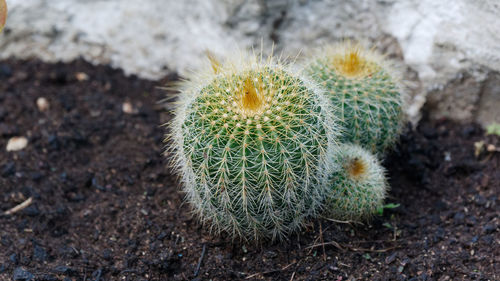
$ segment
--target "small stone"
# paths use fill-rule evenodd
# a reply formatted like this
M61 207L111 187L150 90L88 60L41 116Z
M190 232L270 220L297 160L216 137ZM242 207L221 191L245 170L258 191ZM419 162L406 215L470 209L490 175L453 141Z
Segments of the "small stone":
M13 280L27 281L34 280L35 276L33 274L21 267L18 267L14 270L13 275Z
M163 240L167 235L168 234L164 231L163 231L158 235L157 239L159 240Z
M1 64L0 65L0 77L4 77L7 78L11 77L13 73L12 68L7 64L3 63Z
M38 279L40 280L47 281L56 281L58 280L54 275L50 274L46 274L42 276Z
M476 225L477 221L476 217L474 216L469 216L468 218L467 216L466 223L468 226L472 226Z
M1 176L3 177L7 177L15 174L16 170L15 163L13 162L8 162L2 167Z
M36 205L30 205L23 210L23 214L25 214L31 217L35 217L39 215L40 215L41 212L40 211Z
M497 149L493 144L489 144L487 147L487 151L489 152L493 152L497 151Z
M113 257L113 252L109 249L105 249L102 254L103 259L107 260L108 261L112 259Z
M17 264L18 262L18 258L16 253L14 253L10 255L9 258L9 259L12 263Z
M435 232L433 238L433 242L436 242L434 243L441 241L445 236L445 231L442 227L438 227Z
M492 244L494 240L493 235L486 235L484 236L480 239L486 243L486 244L490 245Z
M264 256L269 259L275 258L275 257L279 255L276 252L272 251L268 251L264 253Z
M41 173L37 171L35 171L30 173L30 177L33 181L38 182L42 179L43 179L44 175Z
M39 110L39 111L44 112L48 110L50 106L48 101L47 99L43 97L40 97L36 100L36 104Z
M127 114L136 114L138 111L133 106L130 102L124 102L122 105L122 111Z
M490 234L496 231L496 226L495 226L491 224L488 224L483 227L483 232L486 234Z
M42 247L38 245L35 245L33 255L35 259L42 262L46 260L47 258L47 254L46 250Z
M451 153L447 151L445 151L444 154L444 161L450 162L451 160Z
M0 107L0 121L2 121L7 115L7 111L2 107Z
M60 143L57 135L55 134L51 134L47 137L47 141L50 147L55 150L58 150L60 146Z
M28 142L27 138L22 136L20 137L12 137L8 142L6 148L7 151L18 151L23 149L27 146Z
M72 275L74 271L72 268L62 265L58 266L56 266L53 271L59 274Z
M106 191L106 188L100 184L99 183L97 178L93 177L92 176L91 182L92 186L96 188L101 191Z
M437 138L438 134L437 130L433 127L429 126L423 126L421 129L422 132L425 137L429 139L433 139Z
M92 276L93 280L98 281L102 280L101 279L102 273L102 269L100 268L98 269L92 273Z
M463 224L465 219L465 217L464 213L460 212L456 212L458 213L455 213L454 218L453 216L454 223L458 225L459 224Z
M82 72L77 72L75 75L76 79L81 82L81 81L85 81L89 79L89 77L86 73Z
M487 201L485 197L481 195L477 194L478 195L475 195L473 199L474 199L475 204L479 206L483 206L486 205Z
M396 259L397 255L396 251L395 253L392 254L385 259L386 264L390 264Z
M462 136L465 137L469 137L476 133L477 130L476 129L474 126L468 125L470 126L465 126L462 130Z

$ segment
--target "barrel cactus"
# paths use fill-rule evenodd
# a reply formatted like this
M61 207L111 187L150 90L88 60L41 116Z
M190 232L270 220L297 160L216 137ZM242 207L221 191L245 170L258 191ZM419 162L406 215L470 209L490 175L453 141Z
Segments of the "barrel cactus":
M392 69L382 56L378 55L373 51L365 49L360 45L349 42L323 48L312 59L308 60L304 67L305 73L326 89L334 107L338 109L335 113L344 124L346 130L341 139L342 142L359 144L373 152L382 153L392 146L398 138L403 124L403 94L397 78Z
M353 220L357 221L369 218L382 206L388 187L385 175L385 171L373 154L358 145L350 144L344 144L340 146L335 160L342 165L339 170L330 175L329 192L326 198L325 204L324 215L329 218L341 220Z
M334 168L333 158L336 138L337 126L329 111L329 102L314 85L272 59L263 60L251 55L230 59L220 62L210 55L211 65L205 72L195 74L181 87L178 106L174 112L175 116L170 126L174 163L181 177L186 197L203 223L210 226L211 230L217 233L222 231L246 240L279 239L300 228L306 217L319 213L327 186L328 176Z

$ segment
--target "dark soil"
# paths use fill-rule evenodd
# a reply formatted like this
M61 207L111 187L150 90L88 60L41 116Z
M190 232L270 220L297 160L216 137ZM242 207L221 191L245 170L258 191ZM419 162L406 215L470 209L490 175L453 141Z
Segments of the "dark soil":
M486 135L476 124L459 125L445 120L434 122L424 120L418 128L403 135L400 144L385 162L392 188L387 202L401 204L397 208L385 210L383 215L364 225L339 223L323 220L313 221L301 234L292 236L288 242L253 245L232 241L227 236L213 237L189 213L189 205L185 204L176 179L170 172L162 153L165 128L159 126L171 117L158 103L167 93L155 87L176 79L175 74L157 83L126 76L120 71L79 61L69 64L46 64L36 61L5 61L0 64L0 214L32 197L33 203L26 208L11 215L0 215L0 280L229 280L233 279L298 280L500 280L500 237L499 233L500 181L500 152L484 152L477 158L474 154L474 143L480 140L500 148L500 138ZM23 151L7 152L5 148L9 138L20 135L28 137L29 143ZM48 111L40 112L35 104L38 97L46 97L51 105ZM122 112L123 102L130 102L136 110L132 115Z

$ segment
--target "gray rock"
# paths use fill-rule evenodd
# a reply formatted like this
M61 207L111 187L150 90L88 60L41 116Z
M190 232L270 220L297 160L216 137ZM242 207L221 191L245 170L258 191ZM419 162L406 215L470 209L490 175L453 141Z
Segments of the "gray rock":
M110 64L142 77L156 79L173 70L185 75L190 69L197 69L202 63L206 48L218 55L252 47L265 50L268 55L274 43L275 54L281 52L293 58L302 51L347 37L360 38L390 55L400 67L411 95L408 113L413 121L417 122L420 108L427 100L432 109L431 116L435 118L448 117L459 120L475 120L485 124L495 121L499 122L500 84L500 6L496 0L445 0L441 1L423 0L353 0L349 1L333 0L188 0L184 1L132 0L83 1L79 0L11 0L6 28L0 36L0 58L14 56L24 58L36 56L48 61L68 61L82 56L93 63Z
M35 276L33 274L21 267L18 267L14 269L13 276L13 280L25 281L29 281L34 280Z

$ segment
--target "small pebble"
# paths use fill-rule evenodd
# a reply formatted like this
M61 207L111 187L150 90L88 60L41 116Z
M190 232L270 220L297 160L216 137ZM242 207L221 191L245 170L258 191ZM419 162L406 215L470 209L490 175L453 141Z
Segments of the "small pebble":
M86 73L82 72L77 72L75 75L75 76L78 81L85 81L89 79L88 75Z
M33 257L37 260L42 262L46 260L48 255L47 254L46 250L42 247L38 245L35 245L34 248L33 253Z
M456 212L458 213L455 213L454 218L453 216L454 223L458 225L459 224L463 224L464 222L465 217L464 213L460 212Z
M489 144L487 147L487 151L489 152L493 152L497 150L495 146L493 144Z
M34 280L35 278L35 276L33 274L21 267L18 267L14 270L13 275L13 280L21 280L25 281Z
M486 234L490 234L496 231L496 226L492 224L488 224L483 227L483 232Z
M36 104L39 110L39 111L44 112L48 110L50 106L49 107L49 103L47 99L43 97L39 97L36 101Z
M122 105L122 111L127 114L136 114L137 112L137 111L130 102L124 102Z
M396 259L397 255L396 251L395 253L392 254L385 259L386 264L390 264L391 263Z
M7 151L18 151L23 149L27 146L28 142L27 138L22 136L20 137L12 137L8 142L6 148Z
M451 153L447 151L445 151L444 156L445 154L444 160L448 162L452 161L451 160Z
M17 264L18 262L18 258L16 253L14 253L10 255L9 258L9 259L12 263Z
M0 175L4 177L10 176L16 173L16 169L15 164L14 162L7 162L2 168Z

